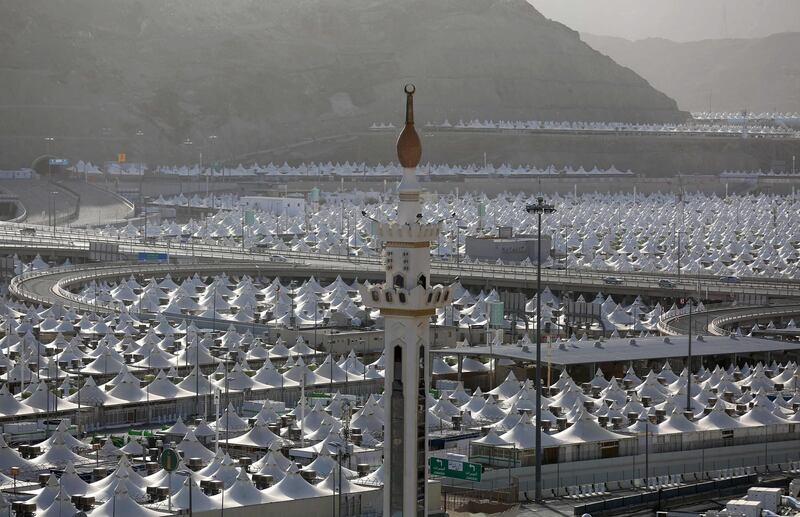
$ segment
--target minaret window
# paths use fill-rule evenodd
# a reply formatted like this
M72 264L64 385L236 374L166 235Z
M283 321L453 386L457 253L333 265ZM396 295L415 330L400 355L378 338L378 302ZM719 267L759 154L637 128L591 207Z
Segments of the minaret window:
M404 284L404 277L402 274L398 274L394 276L393 280L393 284L395 288L399 288L401 289L405 287Z
M424 274L420 274L419 278L418 276L417 284L423 287L423 288L427 288L427 280L425 275Z
M380 300L378 292L376 290L372 290L371 295L374 302L379 302Z

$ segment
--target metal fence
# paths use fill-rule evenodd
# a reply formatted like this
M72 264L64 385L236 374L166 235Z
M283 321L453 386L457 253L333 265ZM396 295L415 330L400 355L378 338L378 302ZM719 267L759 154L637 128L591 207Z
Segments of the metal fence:
M451 485L446 483L446 478L441 478L442 484L442 499L444 511L468 511L470 503L480 502L491 503L496 503L511 506L519 500L519 483L518 479L512 477L505 486L497 486L490 488L480 488Z

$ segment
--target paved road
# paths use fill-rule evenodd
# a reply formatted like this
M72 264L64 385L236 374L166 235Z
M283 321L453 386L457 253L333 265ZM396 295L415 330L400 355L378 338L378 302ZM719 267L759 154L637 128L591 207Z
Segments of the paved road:
M74 212L78 206L78 198L64 189L61 184L80 195L80 207L77 218L67 223L71 226L103 225L121 221L132 215L131 207L114 194L90 184L77 180L59 179L60 186L45 179L36 180L10 180L3 183L4 189L18 197L20 201L26 208L28 215L25 223L48 225L50 211L55 205L55 212L58 217L63 217ZM50 192L58 192L52 196Z
M20 201L26 208L28 216L26 222L33 224L48 224L51 207L51 203L54 203L57 216L64 216L74 211L77 205L77 197L63 191L48 181L42 179L32 180L11 180L3 182L4 189L18 197ZM50 192L60 192L51 196Z
M134 214L131 207L114 194L95 185L78 180L64 180L59 182L82 194L79 216L70 226L103 226L124 220Z
M342 275L351 278L381 280L385 270L379 258L368 258L320 255L315 253L281 252L282 261L272 261L273 252L243 250L215 245L186 244L170 242L153 242L146 244L136 241L114 239L96 234L90 230L59 228L55 235L47 228L40 228L35 239L21 237L18 230L25 225L6 223L0 225L0 249L5 247L19 252L28 247L32 253L44 248L46 254L56 249L86 254L91 242L112 243L119 247L119 252L133 256L139 251L166 252L173 260L213 262L213 265L193 264L186 267L193 270L250 272L260 267L281 271L284 276L297 277ZM706 298L726 299L732 295L752 299L778 298L783 299L800 298L800 281L779 279L747 278L736 284L722 283L715 277L670 277L676 285L672 288L660 288L658 280L670 276L641 273L616 274L623 279L623 285L607 285L604 280L607 273L588 270L543 270L542 282L554 289L625 294L642 294L667 298L683 297L688 293L700 293ZM176 270L174 265L114 265L107 267L91 264L64 270L57 270L18 277L16 285L19 295L47 304L58 301L70 305L70 301L58 287L66 279L79 273L83 283L94 277L120 277L135 271L156 275ZM432 262L432 282L448 283L459 277L465 285L490 288L494 287L532 291L536 288L536 268L522 266L459 264L444 262ZM699 333L705 318L697 318L694 331Z

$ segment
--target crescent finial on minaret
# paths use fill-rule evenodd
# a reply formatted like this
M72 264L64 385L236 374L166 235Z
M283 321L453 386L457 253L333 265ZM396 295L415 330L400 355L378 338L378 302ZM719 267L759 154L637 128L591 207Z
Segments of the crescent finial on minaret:
M404 89L407 97L406 102L406 120L405 125L397 141L397 153L399 161L402 167L412 169L417 167L420 161L422 152L420 139L414 127L413 100L413 95L415 92L415 85L408 83Z

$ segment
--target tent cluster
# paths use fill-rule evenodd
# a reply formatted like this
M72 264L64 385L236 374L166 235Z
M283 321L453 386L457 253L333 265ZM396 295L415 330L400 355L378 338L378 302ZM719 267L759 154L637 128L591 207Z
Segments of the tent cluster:
M270 176L375 176L398 177L402 175L402 166L393 162L369 165L364 162L346 162L302 163L293 166L285 162L280 166L270 162L266 165L254 164L247 165L239 164L235 167L217 168L202 167L198 165L188 166L156 166L149 172L157 175L191 177L206 176L240 178L245 177ZM435 176L494 175L557 175L561 174L574 175L632 175L632 171L621 171L612 166L607 169L595 167L587 170L582 167L575 169L571 167L560 168L553 165L542 168L529 165L512 166L506 163L496 167L492 164L484 165L471 164L467 165L435 164L429 162L419 166L420 174ZM125 168L109 167L107 173L113 175L143 175L143 167L129 167ZM73 171L83 174L102 174L101 170L89 162L79 161Z
M197 274L182 279L177 284L170 275L160 279L151 278L142 285L133 277L117 282L93 282L80 287L76 297L81 301L91 304L111 305L121 310L123 321L131 317L127 313L147 312L161 314L155 333L172 335L176 329L171 330L165 318L178 319L204 318L248 323L257 322L279 326L321 326L332 320L350 323L363 318L365 314L356 285L345 282L340 276L323 287L313 276L298 285L293 282L284 285L278 277L271 280L257 280L245 275L235 281L223 273L211 279L204 280ZM100 334L109 332L102 328ZM116 332L125 331L117 327Z
M300 337L289 347L282 338L269 345L249 331L241 333L230 327L215 343L215 336L191 323L171 324L162 314L152 320L142 322L126 311L114 316L101 317L90 313L80 315L57 306L46 309L29 307L19 303L7 302L3 305L3 326L9 333L0 340L0 364L4 383L0 388L0 416L72 411L79 406L110 406L165 400L174 401L211 393L216 389L232 392L246 391L256 393L278 388L297 387L303 382L308 386L382 379L383 359L364 365L353 351L337 360L316 352ZM198 367L215 370L210 375L198 373ZM98 385L95 379L104 379L104 384Z
M89 161L78 160L69 170L82 176L95 176L105 174L111 176L143 176L148 167L144 164L140 163L127 163L107 162L103 169Z
M721 198L699 194L685 196L682 200L672 194L659 193L648 195L594 193L579 196L555 195L550 199L557 211L544 219L542 233L552 237L552 250L559 264L570 269L583 268L598 271L678 273L722 276L757 276L797 278L800 255L800 201L789 197L762 194ZM382 222L394 220L396 209L391 202L374 203L367 200L383 197L377 193L352 193L345 195L329 194L317 212L307 217L255 213L255 223L245 229L245 244L271 250L366 256L377 256L379 248L369 217ZM515 195L503 194L491 199L484 195L444 196L427 202L424 212L429 222L441 221L442 232L430 251L435 257L450 258L458 255L462 263L480 263L466 255L466 236L497 236L497 227L511 227L516 235L536 233L536 217L525 210L535 199L520 193ZM235 246L242 233L242 218L236 199L224 198L219 204L231 205L199 223L193 219L183 226L170 221L148 227L148 237L199 240L204 243ZM130 224L123 228L105 228L101 233L110 237L140 238L143 230ZM519 265L532 265L529 258Z
M32 271L46 269L51 266L38 254L29 262L23 262L16 254L11 257L14 264L14 273L17 275L27 272ZM64 266L68 266L72 264L68 257L61 265Z
M715 122L698 119L680 124L670 123L639 123L617 122L516 120L498 121L473 119L469 121L460 120L454 125L446 119L440 123L427 123L425 127L452 130L508 130L611 133L618 132L648 134L667 134L738 135L747 134L761 136L798 138L800 134L796 131L781 125L772 125L764 123L744 125L722 121ZM375 130L395 129L391 123L373 123L370 129Z
M761 112L759 113L747 111L743 112L692 112L692 118L696 120L718 120L742 123L741 122L747 120L771 120L779 123L796 122L800 122L800 115L796 112Z
M649 332L657 330L658 320L666 313L659 302L652 307L646 305L638 295L631 303L623 306L610 295L605 296L598 292L594 299L587 302L582 294L574 301L580 305L584 305L584 314L598 314L600 320L589 324L589 328L597 333L612 332L612 337L618 337L617 331ZM496 290L491 290L488 294L481 290L476 296L457 282L452 286L453 302L437 310L436 324L466 328L485 327L489 322L490 305L501 300ZM556 332L567 324L564 302L572 302L572 298L562 298L553 294L548 286L542 290L541 321ZM506 331L515 325L518 330L534 330L536 326L536 294L529 299L524 299L524 316L505 315L503 325ZM701 302L694 307L697 312L705 310ZM668 311L678 311L677 306L673 305Z
M792 318L785 323L780 322L776 324L772 319L767 324L759 323L754 324L750 331L750 335L761 334L779 335L783 334L793 336L799 335L800 331L794 319Z
M756 170L738 170L732 171L726 170L720 173L720 177L727 178L735 178L749 179L761 177L784 177L788 176L793 177L798 175L797 173L776 171L772 170L764 171L760 169Z
M579 386L564 370L544 394L540 408L536 407L534 390L530 381L519 382L511 372L502 383L487 393L477 390L471 395L460 386L455 391L443 394L431 410L447 426L481 429L483 436L471 442L472 459L480 462L509 461L525 462L525 452L534 448L535 433L534 416L539 410L543 423L543 447L560 449L557 461L595 459L591 447L573 448L578 445L618 442L619 456L633 453L626 443L646 432L657 437L653 442L657 452L698 448L724 436L731 440L725 444L760 443L764 438L764 427L768 427L770 439L779 440L781 436L792 437L800 424L800 398L797 394L800 372L796 363L762 365L708 369L702 368L693 376L691 387L691 408L687 411L687 371L675 374L667 361L659 372L649 371L640 378L631 367L621 378L608 378L599 369L590 381ZM523 455L514 459L509 456L512 450Z
M796 277L800 242L797 223L800 205L796 199L763 195L720 199L715 196L691 195L681 200L671 194L654 194L646 196L595 194L576 197L553 196L557 211L545 219L542 234L552 235L556 258L561 256L569 268L627 272L637 271L676 273L680 264L681 273L729 276L773 276ZM480 233L479 224L489 228L511 226L517 234L531 234L535 221L525 210L532 198L520 194L489 199L462 198L448 204L443 198L432 208L436 215L455 212L461 221L471 221L465 233ZM445 222L445 246L451 246L452 226ZM484 205L485 217L479 217L479 205Z
M237 438L227 438L229 451L245 452L238 458L248 458L252 461L234 460L219 447L214 453L203 444L210 442L213 433L205 423L190 427L180 420L159 434L167 440L180 434L176 448L179 455L178 471L172 475L150 463L151 468L144 472L135 467L134 462L147 460L144 444L134 437L120 449L109 439L93 452L90 444L77 439L67 432L64 420L51 437L35 446L47 451L42 457L26 460L0 438L0 470L6 472L12 467L20 468L20 478L35 479L34 474L50 468L64 469L61 477L49 476L41 488L17 491L17 496L36 506L37 515L75 515L80 509L75 506L76 500L91 500L91 516L115 515L155 517L168 511L168 492L172 510L210 511L282 501L328 496L335 494L365 492L382 483L381 469L362 475L339 463L339 448L349 456L341 462L366 461L380 463L374 446L347 445L334 433L323 433L319 429L330 429L337 420L318 408L310 409L304 420L306 427L314 426L325 439L311 439L309 448L290 449L291 442L272 433L266 422L281 422L267 403L257 415L251 428L236 414L222 416L235 419L241 430L229 432ZM89 483L80 475L101 462L112 467L107 475L94 470L94 479ZM295 409L283 417L295 421ZM330 405L335 406L342 398L334 398ZM3 485L12 480L3 474ZM288 449L292 460L283 454Z
M78 300L90 304L117 308L122 313L117 317L100 318L92 314L65 313L56 318L50 311L48 321L39 321L35 312L28 317L29 322L38 321L37 329L45 333L81 334L86 336L129 335L136 332L144 323L130 315L142 312L160 314L142 338L158 343L165 349L174 346L174 335L187 331L197 334L196 324L186 324L185 320L201 318L247 324L255 322L284 327L314 328L336 321L356 325L369 321L382 322L379 310L366 308L354 284L349 284L339 277L324 287L313 277L300 283L284 285L279 278L258 281L245 275L236 282L223 273L207 282L195 274L176 283L170 274L159 280L152 278L142 286L134 277L116 282L93 282L82 287L76 294ZM601 333L620 331L648 332L657 330L658 319L687 309L673 305L666 312L658 302L651 308L637 296L630 304L622 305L611 296L598 293L593 300L587 302L581 294L574 302L586 305L586 313L598 314L599 320L589 325L590 330ZM491 303L501 301L497 291L472 293L456 281L452 287L452 303L437 309L435 324L468 328L482 328L488 324ZM566 325L564 304L573 300L557 296L546 286L542 292L542 322L556 331ZM536 295L524 301L524 318L505 313L503 326L507 329L532 330L536 328ZM249 333L239 339L249 346L263 346ZM270 359L285 359L289 354L281 355L280 348L270 350ZM694 307L697 312L705 310L701 302ZM303 349L313 356L313 351L305 343ZM167 319L182 322L172 326Z

